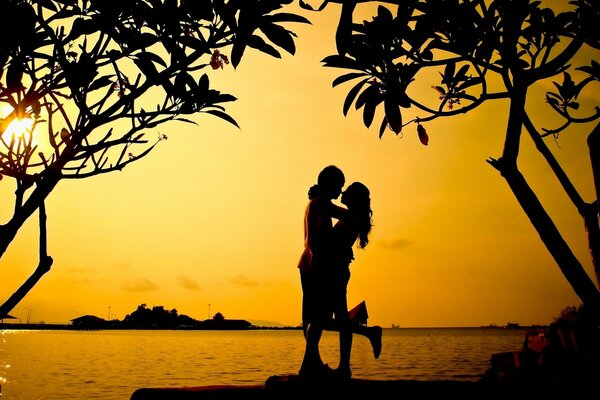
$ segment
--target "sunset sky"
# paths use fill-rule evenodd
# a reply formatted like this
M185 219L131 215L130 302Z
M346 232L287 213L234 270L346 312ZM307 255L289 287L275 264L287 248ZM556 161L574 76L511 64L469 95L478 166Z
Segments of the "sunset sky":
M236 71L230 64L222 70L209 71L212 85L239 98L227 108L242 129L208 115L195 117L198 126L176 123L157 129L169 137L147 157L122 171L87 179L61 182L47 200L49 253L55 261L52 269L10 314L25 322L63 323L85 314L122 319L142 304L161 305L200 320L220 312L226 317L293 325L300 324L301 292L297 262L303 248L303 216L308 190L323 167L333 163L345 172L347 184L359 180L371 188L374 228L366 250L356 250L348 296L351 306L366 299L370 325L413 327L475 326L516 322L524 325L549 323L566 307L580 303L503 179L485 160L501 155L506 124L508 101L489 102L471 114L428 123L429 146L420 144L414 124L405 128L401 136L388 131L378 139L379 113L370 129L363 126L362 113L351 110L346 118L341 110L349 85L331 86L341 71L322 67L321 59L335 52L334 35L340 6L331 3L322 13L299 12L309 18L313 25L288 25L298 35L296 55L278 59L248 51ZM590 275L594 277L582 221L540 156L525 136L519 166ZM3 301L30 275L37 265L38 228L36 214L23 228L0 262L0 293ZM592 125L547 142L587 202L593 200L593 185L586 140ZM549 80L528 94L534 122L552 121L550 108L543 102L543 94L553 86ZM13 182L5 178L0 185L3 224L14 193Z

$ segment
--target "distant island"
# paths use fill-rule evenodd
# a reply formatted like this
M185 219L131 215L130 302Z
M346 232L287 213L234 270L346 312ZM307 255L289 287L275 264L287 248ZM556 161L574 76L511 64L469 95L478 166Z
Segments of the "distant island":
M159 330L163 329L196 330L238 330L261 329L299 329L299 327L283 327L279 328L255 326L247 320L239 319L226 319L224 315L217 311L211 319L198 320L183 314L178 314L176 309L168 310L163 306L155 306L148 308L146 304L141 304L131 314L127 314L123 320L114 319L109 320L93 315L83 315L71 320L71 324L41 324L1 323L0 328L19 329L67 329L90 330L113 329L154 329Z

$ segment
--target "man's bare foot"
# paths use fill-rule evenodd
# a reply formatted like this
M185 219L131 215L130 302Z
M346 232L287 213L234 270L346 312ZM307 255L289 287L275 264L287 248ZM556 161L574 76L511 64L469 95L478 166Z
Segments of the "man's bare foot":
M375 360L376 359L378 359L381 353L382 347L382 328L379 326L374 326L372 327L371 328L371 332L368 337L372 346Z
M350 367L338 367L334 372L336 377L340 379L350 379L352 375L352 373Z
M299 376L303 378L310 379L318 379L331 378L335 376L335 372L328 364L323 363L308 367L305 365L302 366L299 371Z

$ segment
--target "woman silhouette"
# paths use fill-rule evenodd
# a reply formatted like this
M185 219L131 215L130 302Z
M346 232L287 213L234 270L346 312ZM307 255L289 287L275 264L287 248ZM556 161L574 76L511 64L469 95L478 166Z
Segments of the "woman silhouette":
M373 348L375 358L379 357L382 345L382 329L378 326L369 327L351 320L347 304L347 287L350 277L350 264L354 258L353 247L356 243L359 249L364 249L369 242L369 236L372 226L372 211L370 205L370 191L365 185L359 182L353 182L342 194L341 201L347 208L347 212L338 220L333 229L332 252L332 268L328 269L325 276L331 294L330 303L335 317L333 326L324 326L325 330L338 330L340 334L340 352L339 365L335 372L337 376L344 378L351 378L350 359L353 333L361 334L369 339Z
M366 327L351 320L347 309L346 290L350 275L349 266L353 258L352 246L358 241L359 248L364 248L368 242L368 237L371 227L371 215L369 191L363 184L357 182L351 185L344 193L342 201L349 209L345 209L332 203L340 194L345 181L342 171L332 164L320 172L317 185L312 186L309 192L309 203L306 208L304 222L305 247L298 266L300 271L303 294L302 309L303 328L306 344L304 356L299 374L304 377L351 377L350 356L353 332L366 336L370 340L376 359L381 351L381 341L382 331L380 327ZM337 370L333 371L322 361L319 350L319 342L324 329L340 332L340 363ZM332 222L332 217L338 220L334 229Z

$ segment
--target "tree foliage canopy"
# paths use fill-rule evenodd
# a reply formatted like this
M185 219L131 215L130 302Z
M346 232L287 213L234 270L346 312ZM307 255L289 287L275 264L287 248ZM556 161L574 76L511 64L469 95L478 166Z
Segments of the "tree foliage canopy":
M395 0L380 1L360 0L325 0L316 11L321 10L330 3L340 3L342 7L336 37L337 53L323 59L324 66L344 70L333 82L333 87L352 81L343 105L344 116L353 107L362 112L364 126L370 127L378 109L384 111L379 130L379 138L389 129L399 135L408 124L416 124L420 141L426 146L430 140L424 124L434 119L468 113L487 101L503 100L509 103L504 145L501 157L486 160L504 178L564 275L583 302L600 314L600 292L561 234L559 230L517 165L523 132L528 135L583 220L596 280L600 283L600 235L598 205L600 178L600 109L595 95L600 81L600 65L596 58L600 49L600 3L590 0L574 0L547 7L548 2L529 0ZM557 137L575 124L596 124L587 138L597 198L585 201L545 142L546 137ZM531 116L528 95L530 88L545 80L553 80L553 90L547 91L544 100L555 113L559 122L556 126L536 126ZM372 19L354 22L355 9L359 3L375 3L377 7ZM315 10L309 4L300 1L302 7ZM422 90L426 81L432 91Z
M383 105L385 115L380 125L379 136L383 135L387 127L397 134L409 123L421 123L436 118L466 113L488 100L510 98L518 80L530 85L537 81L552 77L561 78L562 82L555 83L557 91L548 93L546 100L567 122L565 126L547 131L555 134L573 122L588 122L600 117L600 111L596 108L583 117L572 115L579 108L578 97L585 88L591 91L595 88L588 83L600 81L600 65L593 59L586 65L570 65L571 57L585 45L600 50L600 36L595 28L600 21L598 6L592 1L571 1L569 11L556 12L551 8L544 8L541 1L521 1L499 0L489 1L461 0L419 1L389 1L399 5L394 13L389 6L380 5L372 19L357 24L342 17L338 30L338 53L323 59L324 66L350 70L333 81L334 86L351 81L357 81L349 91L342 110L346 115L354 103L356 109L363 109L363 122L368 128L373 121L377 107ZM427 103L410 87L429 71L433 71L431 88L437 92L440 102L434 105ZM490 79L499 79L504 83L504 90L491 90ZM420 117L406 121L402 114L412 107ZM579 83L572 80L573 70L586 74Z
M8 313L50 267L53 261L46 252L46 224L45 199L62 179L79 179L119 170L149 154L167 135L156 129L173 120L196 124L192 116L199 113L209 114L237 126L235 119L226 112L225 105L237 98L212 87L210 77L228 64L237 67L246 51L251 49L279 58L282 51L295 54L294 33L285 27L285 23L309 23L304 17L281 10L293 0L2 0L3 15L19 23L0 25L0 105L6 106L0 110L0 178L13 178L16 185L13 213L5 224L0 224L0 258L22 225L34 212L39 211L40 237L39 252L40 262L35 272L0 308L0 316Z

